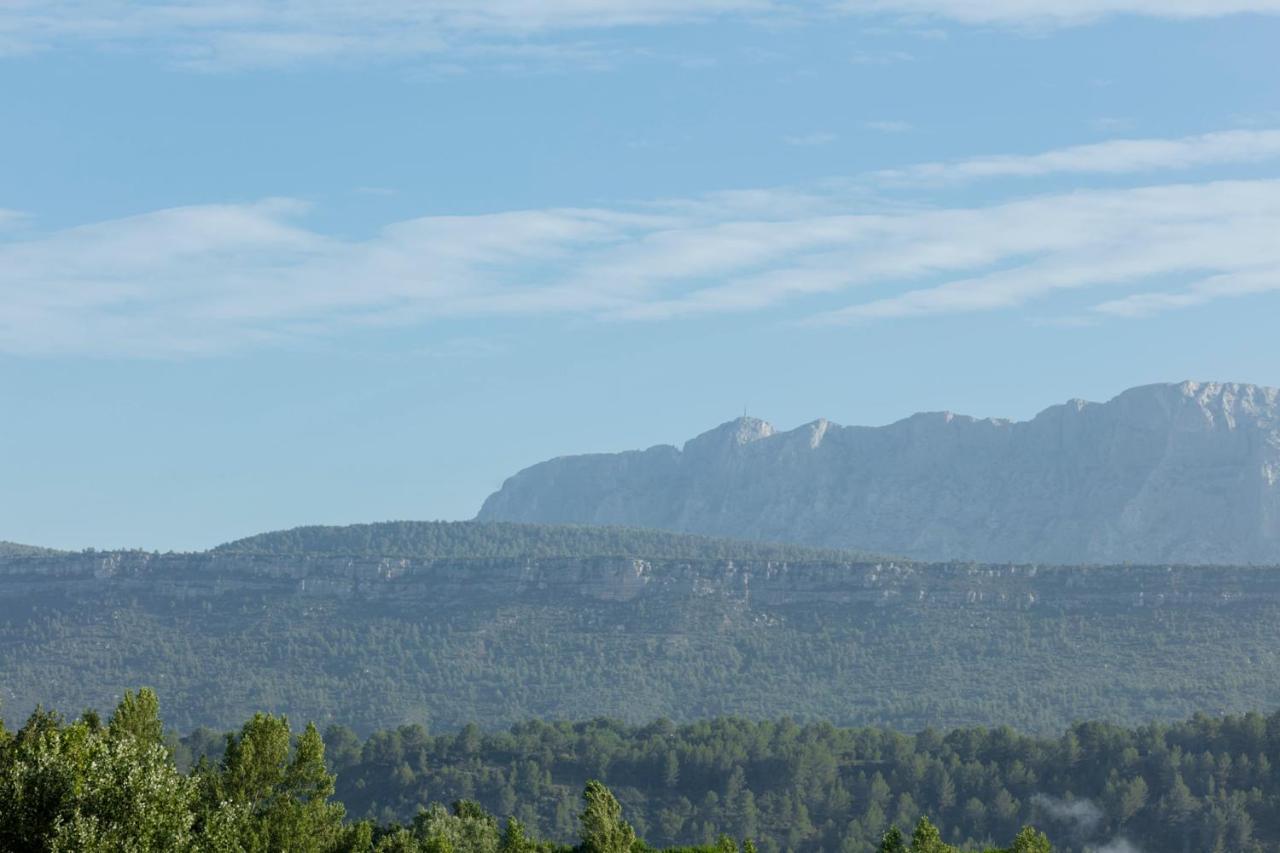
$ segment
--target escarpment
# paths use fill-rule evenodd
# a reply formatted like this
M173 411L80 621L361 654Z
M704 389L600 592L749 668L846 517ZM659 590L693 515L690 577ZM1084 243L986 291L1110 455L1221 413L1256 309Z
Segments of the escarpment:
M623 525L835 548L850 547L926 560L1061 563L1280 563L1280 391L1253 385L1187 382L1134 388L1103 404L1074 401L1048 409L1026 422L973 418L944 413L919 414L885 427L844 427L821 420L783 433L761 421L745 418L727 423L676 448L564 457L537 464L514 475L480 509L478 520Z

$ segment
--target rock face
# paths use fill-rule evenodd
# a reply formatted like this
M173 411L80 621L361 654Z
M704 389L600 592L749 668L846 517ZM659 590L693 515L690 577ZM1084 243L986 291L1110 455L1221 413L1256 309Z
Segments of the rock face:
M1049 563L1280 563L1280 390L1249 385L1187 382L1134 388L1101 405L1078 400L1047 409L1028 422L973 418L944 413L918 414L885 427L844 427L821 420L784 433L748 417L730 422L677 447L659 446L642 451L557 458L520 471L484 502L478 520L628 525L730 537L790 541L827 547L849 547L916 558Z

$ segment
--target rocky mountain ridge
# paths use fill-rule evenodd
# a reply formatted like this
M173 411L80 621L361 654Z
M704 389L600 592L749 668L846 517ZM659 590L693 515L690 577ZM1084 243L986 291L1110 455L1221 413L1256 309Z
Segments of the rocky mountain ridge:
M1280 390L1245 384L1184 382L1136 387L1103 404L1076 400L1049 408L1025 422L967 417L946 412L917 414L884 427L844 427L822 419L783 433L757 419L739 418L688 441L683 448L660 446L641 451L561 457L521 470L484 503L477 520L621 525L897 554L920 559L1053 563L1280 563Z

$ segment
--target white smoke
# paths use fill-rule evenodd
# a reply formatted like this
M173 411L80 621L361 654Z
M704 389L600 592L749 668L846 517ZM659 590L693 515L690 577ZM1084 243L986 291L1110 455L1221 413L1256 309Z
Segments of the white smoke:
M1073 833L1077 838L1086 839L1092 834L1102 820L1104 814L1101 808L1088 799L1067 800L1039 793L1032 797L1031 802L1047 816L1053 819L1070 825ZM1087 853L1142 853L1141 849L1123 837L1116 837L1098 846L1091 846L1086 848Z
M1142 853L1139 848L1127 840L1121 837L1117 837L1100 847L1092 848L1090 853Z
M1066 800L1043 794L1037 793L1032 798L1033 805L1042 810L1049 816L1057 820L1070 823L1078 835L1085 836L1091 834L1103 817L1103 811L1088 799ZM1122 853L1118 850L1107 853Z

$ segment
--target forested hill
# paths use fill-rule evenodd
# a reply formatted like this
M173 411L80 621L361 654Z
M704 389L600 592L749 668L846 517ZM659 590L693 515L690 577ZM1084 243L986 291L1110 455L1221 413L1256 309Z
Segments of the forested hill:
M606 526L525 524L505 522L436 522L396 521L345 526L309 526L260 534L218 546L212 553L281 556L315 555L397 557L428 559L535 558L624 556L654 559L720 559L786 561L868 560L868 555L846 550L818 549L804 546L721 539L656 530Z
M52 549L6 541L0 541L0 558L9 557L44 556L55 556L63 552Z
M1280 654L1272 640L1280 615L1280 573L1270 569L1147 566L1064 568L909 563L630 531L457 525L390 526L282 533L197 554L92 552L0 556L0 703L11 720L42 704L71 712L110 705L126 687L150 683L164 690L175 726L230 725L261 709L324 723L339 721L363 731L417 720L448 727L470 721L492 728L531 718L695 719L726 714L884 724L911 731L927 725L1008 724L1051 732L1082 718L1133 722L1280 705Z

